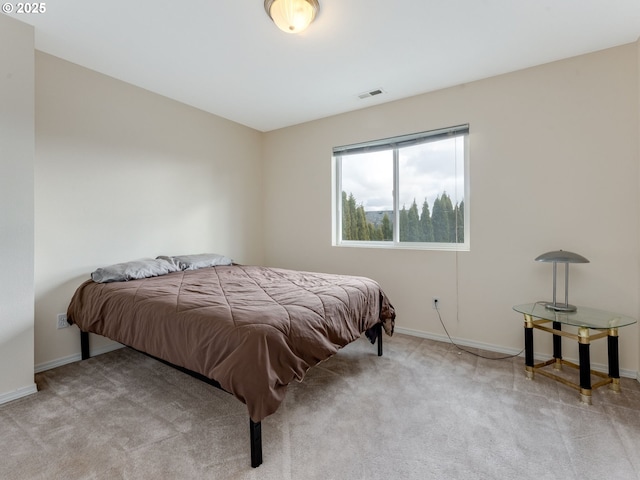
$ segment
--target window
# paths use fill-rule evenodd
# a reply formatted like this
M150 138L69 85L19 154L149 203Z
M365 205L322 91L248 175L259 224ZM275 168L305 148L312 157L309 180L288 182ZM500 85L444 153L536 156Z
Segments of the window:
M468 147L469 125L463 125L449 128L333 148L334 174L334 244L346 246L397 247L401 248L469 250Z

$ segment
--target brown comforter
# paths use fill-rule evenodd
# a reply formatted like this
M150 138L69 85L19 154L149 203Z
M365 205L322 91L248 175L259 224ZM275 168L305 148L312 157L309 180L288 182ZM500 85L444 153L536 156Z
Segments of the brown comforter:
M275 412L284 398L287 386L293 379L301 381L309 368L335 354L338 349L359 338L361 333L381 322L388 336L393 334L395 311L377 282L368 278L295 271L273 268L233 265L177 272L162 276L124 282L106 283L85 282L76 291L68 309L68 319L82 330L99 334L217 381L222 387L246 404L251 418L256 422Z

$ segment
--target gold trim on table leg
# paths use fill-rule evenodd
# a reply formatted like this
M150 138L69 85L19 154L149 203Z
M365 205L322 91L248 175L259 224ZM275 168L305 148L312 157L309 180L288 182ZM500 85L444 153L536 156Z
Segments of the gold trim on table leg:
M534 328L534 323L533 318L532 316L528 314L524 314L525 322L525 328Z
M609 385L609 389L614 393L620 393L621 390L620 385L620 379L618 378L611 378L611 382Z
M588 405L592 405L592 390L590 389L586 389L580 388L580 401Z
M525 366L525 370L526 378L530 380L533 380L535 375L534 374L534 367Z
M578 331L579 331L578 335L579 339L579 343L585 344L589 344L590 342L590 329L587 327L579 327Z
M553 368L556 370L562 370L562 363L563 363L561 358L556 358L554 364L553 363Z

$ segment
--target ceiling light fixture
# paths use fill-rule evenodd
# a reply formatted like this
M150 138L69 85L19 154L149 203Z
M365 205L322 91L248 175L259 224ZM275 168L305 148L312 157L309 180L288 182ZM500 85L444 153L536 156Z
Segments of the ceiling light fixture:
M299 33L306 29L314 19L319 9L319 5L318 0L264 0L264 6L265 10L269 16L282 31L289 33Z

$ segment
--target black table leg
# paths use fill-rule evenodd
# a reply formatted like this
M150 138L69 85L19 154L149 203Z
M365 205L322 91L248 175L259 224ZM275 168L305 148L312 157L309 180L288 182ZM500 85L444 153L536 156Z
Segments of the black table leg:
M533 335L533 320L531 316L525 314L524 336L525 344L525 367L526 373L528 378L533 378L534 374L534 358Z
M609 372L609 376L612 380L610 387L614 392L620 392L619 356L618 341L618 328L611 328L608 332L608 354Z
M579 329L579 360L580 382L580 387L581 399L584 403L591 404L591 380L590 357L589 328L581 327Z
M556 361L553 367L557 370L560 370L562 367L562 336L554 334L553 337L553 356ZM562 327L561 323L553 321L553 329L556 330L561 331Z

